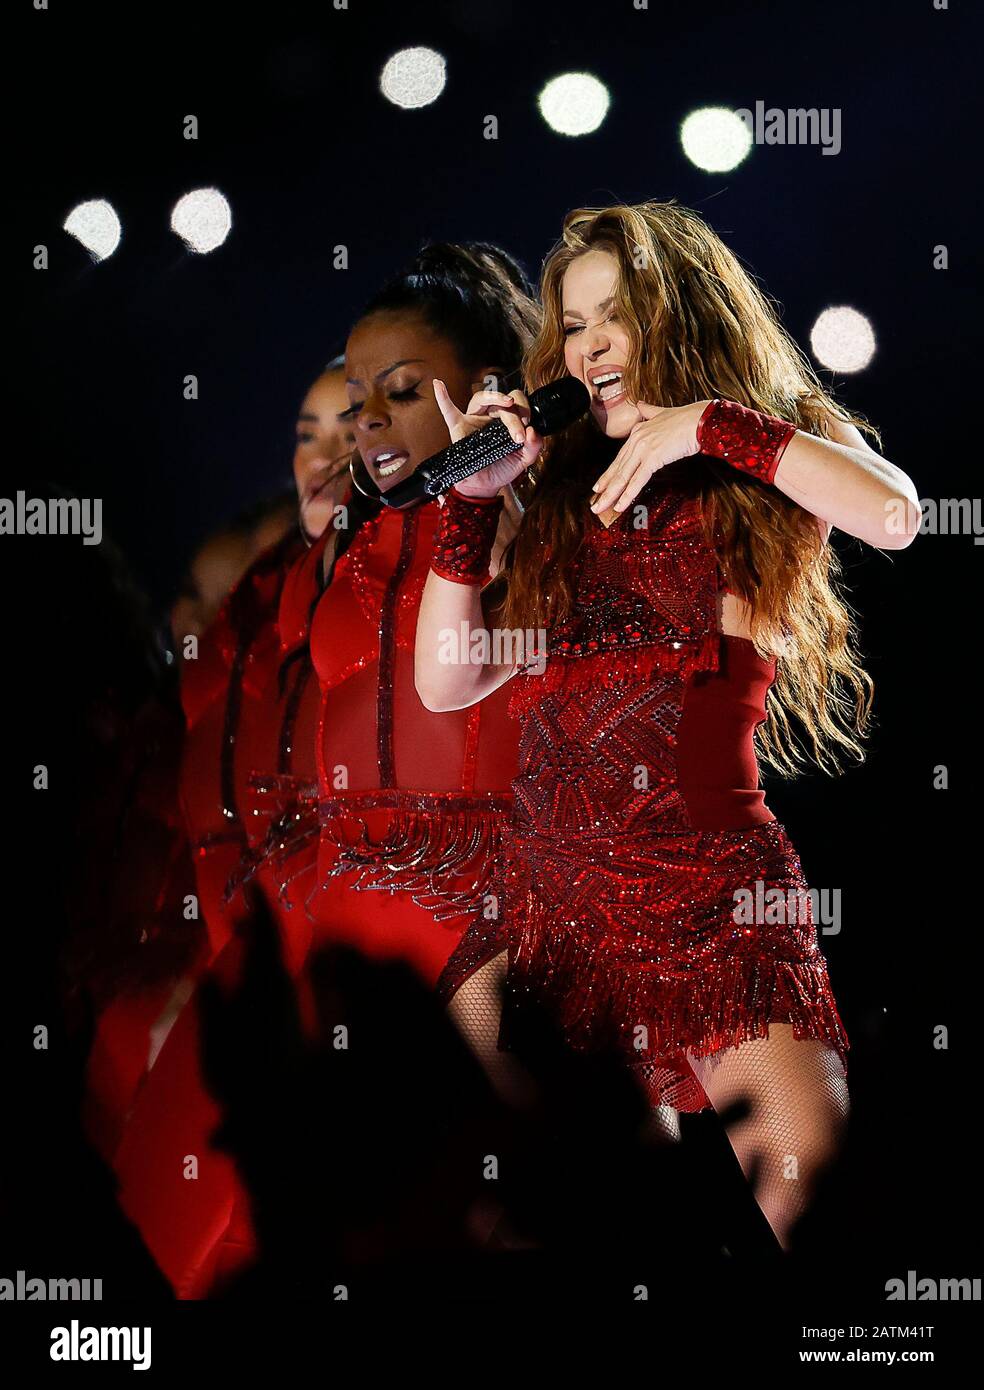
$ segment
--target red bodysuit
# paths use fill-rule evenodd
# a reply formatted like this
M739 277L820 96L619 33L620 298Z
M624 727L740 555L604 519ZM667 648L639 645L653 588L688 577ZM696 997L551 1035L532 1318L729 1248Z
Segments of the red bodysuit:
M835 1005L798 856L785 831L764 803L752 739L777 669L745 639L721 635L717 628L717 598L724 584L715 553L703 535L693 460L661 470L638 499L647 506L646 526L634 528L632 509L608 531L593 517L576 560L574 611L549 634L546 671L513 678L511 708L521 729L515 813L497 886L502 906L497 926L476 916L438 983L439 996L447 1000L473 971L506 948L509 958L499 1045L515 1045L525 1008L537 1000L545 1006L575 1049L614 1048L639 1067L654 1101L691 1112L711 1105L683 1052L699 1056L767 1034L769 1021L791 1022L795 1036L824 1038L845 1060L849 1042ZM777 888L794 912L740 911L744 903L777 903Z
M318 941L349 944L376 958L402 958L433 985L471 915L484 897L512 806L511 783L517 769L517 728L509 716L505 691L473 709L439 714L425 710L414 687L413 658L417 613L430 562L439 506L435 501L405 512L386 510L365 524L337 565L330 585L318 599L322 541L294 567L285 584L280 621L284 646L302 641L310 619L310 649L322 695L317 737L318 802L296 819L294 834L304 843L315 812L320 833L317 881L314 891L291 892L289 870L278 875L293 900L302 897L308 911L291 919L291 957L300 961ZM292 841L285 836L285 854L289 857Z
M181 690L188 724L180 775L185 819L194 848L198 896L211 944L210 976L231 988L238 983L245 942L234 930L248 912L242 895L226 889L252 865L249 845L263 836L271 818L287 810L264 798L264 815L253 818L255 772L298 774L313 778L317 685L305 680L303 661L294 665L285 683L280 680L281 654L276 619L285 573L305 547L296 532L260 557L246 574L200 642L197 660L185 663ZM139 1093L113 1162L120 1183L119 1200L179 1298L206 1297L217 1277L242 1266L256 1252L248 1201L230 1157L210 1142L223 1114L202 1077L197 998L193 994L177 1019ZM258 877L285 937L290 914L262 874ZM198 1159L198 1177L186 1178L187 1155ZM294 734L307 720L308 738L295 741ZM313 871L316 839L308 846Z

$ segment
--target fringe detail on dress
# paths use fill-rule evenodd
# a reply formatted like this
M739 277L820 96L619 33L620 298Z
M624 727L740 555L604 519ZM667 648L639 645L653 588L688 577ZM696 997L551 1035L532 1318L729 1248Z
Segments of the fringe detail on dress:
M327 877L331 878L347 872L357 875L351 886L357 890L382 890L408 892L415 904L431 912L437 922L480 910L490 886L493 865L500 852L509 818L508 812L482 810L430 811L396 808L384 839L372 842L363 822L361 835L355 844L338 836L338 822L328 821L326 829L340 852Z
M509 939L505 915L500 910L487 915L484 910L474 915L445 964L434 988L435 996L440 1004L446 1007L457 992L475 973L496 956L508 949ZM492 893L501 901L501 884L493 880Z
M519 1018L526 1000L543 1005L570 1045L579 1050L613 1047L627 1051L639 1066L664 1060L684 1062L684 1049L699 1057L767 1035L769 1021L791 1023L796 1039L819 1038L835 1048L846 1068L849 1041L832 995L826 961L818 946L806 961L735 954L687 973L662 971L658 963L617 962L603 948L593 952L569 925L560 936L555 917L532 894L510 950L506 1014ZM648 1029L648 1048L638 1051L634 1044L635 1030L642 1025ZM510 1026L504 1026L503 1041L513 1037Z
M570 658L557 653L548 656L544 673L518 675L512 683L509 714L517 718L549 694L589 687L618 687L644 679L654 672L667 673L677 672L684 678L697 671L718 671L720 662L721 634L714 629L696 642L660 642L637 648L621 647Z
M454 996L475 973L509 947L509 929L503 913L487 917L484 912L476 915L463 933L435 985L435 995L441 1005L447 1009ZM688 1063L672 1059L658 1061L645 1054L635 1054L628 1062L651 1108L667 1105L684 1112L696 1112L712 1107L709 1098ZM503 1033L503 1046L508 1046Z
M318 812L317 785L287 774L276 776L253 776L250 780L250 788L261 795L277 798L267 814L271 817L265 837L244 851L239 864L226 885L224 900L228 901L263 868L271 872L277 884L278 897L285 910L290 911L294 906L289 895L290 886L316 859L320 825ZM295 861L303 850L308 852L299 868Z

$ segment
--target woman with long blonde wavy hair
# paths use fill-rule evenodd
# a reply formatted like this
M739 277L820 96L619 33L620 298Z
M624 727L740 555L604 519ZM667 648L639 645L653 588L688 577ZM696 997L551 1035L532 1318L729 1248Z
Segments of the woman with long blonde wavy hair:
M879 549L902 549L918 532L921 511L912 481L866 442L877 433L828 395L754 279L700 217L672 201L572 211L542 273L543 327L526 358L524 377L530 390L568 373L591 395L587 418L544 443L530 426L525 395L479 392L461 413L434 384L453 440L502 417L518 447L510 456L457 485L447 497L417 627L416 688L429 710L459 709L479 702L514 676L510 710L520 722L520 763L512 828L492 904L465 934L438 985L454 1016L507 1093L519 1077L507 1053L522 1045L524 1020L545 1015L572 1048L623 1052L672 1128L678 1112L748 1104L728 1137L782 1248L842 1139L848 1113L847 1034L837 1010L798 855L759 787L759 760L786 777L813 763L829 772L863 756L873 697L828 536L834 527ZM497 492L528 469L537 479L521 525L491 585L488 561L500 507ZM484 661L448 659L447 633L488 633Z

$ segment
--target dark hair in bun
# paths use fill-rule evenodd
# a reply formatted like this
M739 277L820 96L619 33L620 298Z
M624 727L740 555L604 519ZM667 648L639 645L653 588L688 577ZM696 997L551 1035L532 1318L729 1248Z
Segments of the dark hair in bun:
M486 242L456 243L435 242L423 245L417 256L372 297L359 317L365 318L376 312L410 312L421 318L435 332L453 345L463 367L470 369L490 364L500 365L506 374L518 371L524 354L539 329L540 314L532 286L521 264L501 248Z

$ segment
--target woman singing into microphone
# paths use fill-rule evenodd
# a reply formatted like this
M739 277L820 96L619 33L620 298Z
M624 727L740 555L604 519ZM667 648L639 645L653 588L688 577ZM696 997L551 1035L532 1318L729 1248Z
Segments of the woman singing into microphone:
M792 776L810 760L832 772L843 755L861 759L873 693L837 583L837 559L827 543L833 526L880 549L904 548L920 526L918 497L906 474L871 449L853 418L827 394L749 274L701 219L673 202L572 212L542 274L544 325L525 362L530 389L568 372L590 390L590 417L544 444L523 420L526 401L517 393L498 402L520 451L456 486L443 511L418 622L415 683L429 710L472 708L513 678L511 708L521 730L515 809L500 882L498 921L476 918L437 984L443 998L485 995L492 1018L496 979L506 970L499 1047L516 1047L527 1010L543 1011L575 1049L624 1051L662 1103L679 1111L724 1110L740 1096L751 1108L728 1135L746 1174L756 1173L755 1195L782 1247L839 1144L847 1115L846 1034L833 997L797 852L760 791L756 751L774 771ZM545 634L546 670L524 675L521 661L480 664L442 660L442 633L462 625ZM494 587L483 592L499 489L538 454L539 483ZM486 424L487 400L462 415L437 388L453 439ZM785 916L752 905L776 901L775 890L799 909Z
M346 944L374 958L403 960L433 986L483 895L511 807L511 783L516 771L517 728L507 714L507 692L472 710L436 715L423 708L414 690L413 651L417 616L441 510L436 498L403 510L384 506L360 530L326 584L323 536L287 575L280 612L281 642L307 642L320 691L316 746L320 842L316 886L296 896L306 910L294 914L287 946L293 969L300 971L311 949L325 943ZM348 404L338 418L353 432L362 466L353 472L357 485L382 496L447 446L447 430L430 382L440 375L462 407L483 384L515 373L539 326L539 313L521 268L500 248L483 243L461 244L429 244L373 296L350 331L345 354ZM515 527L504 518L500 546Z

